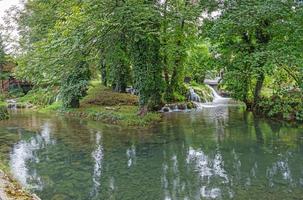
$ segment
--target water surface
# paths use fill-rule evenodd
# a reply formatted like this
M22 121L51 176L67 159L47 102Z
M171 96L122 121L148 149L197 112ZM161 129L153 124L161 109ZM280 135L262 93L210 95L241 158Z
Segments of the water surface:
M58 116L39 115L32 113L15 113L10 120L5 122L0 122L0 154L5 155L10 164L12 173L21 183L39 196L44 200L108 200L112 199L119 200L179 200L214 199L303 199L303 131L302 126L287 126L279 123L253 117L250 113L244 112L241 108L220 106L213 108L203 108L200 112L170 113L165 115L163 122L151 129L127 129L84 120L70 119Z

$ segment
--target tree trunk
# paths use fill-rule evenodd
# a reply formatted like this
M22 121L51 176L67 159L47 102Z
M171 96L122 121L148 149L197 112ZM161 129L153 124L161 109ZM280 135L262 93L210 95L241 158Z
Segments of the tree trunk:
M258 77L257 80L257 81L254 93L254 104L253 102L254 106L253 104L254 108L258 103L260 99L260 95L263 85L265 77L263 72L261 72Z
M79 108L80 107L80 103L79 99L73 98L71 102L70 103L70 107L73 108Z

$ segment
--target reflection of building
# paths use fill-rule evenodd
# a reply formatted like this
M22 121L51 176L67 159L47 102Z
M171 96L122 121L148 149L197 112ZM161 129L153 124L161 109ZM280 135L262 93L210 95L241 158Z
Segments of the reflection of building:
M18 80L12 75L13 69L15 66L15 64L11 63L9 63L5 65L0 69L0 91L3 92L7 92L12 89L18 88L22 89L24 93L26 93L30 90L32 86L29 82L20 80Z

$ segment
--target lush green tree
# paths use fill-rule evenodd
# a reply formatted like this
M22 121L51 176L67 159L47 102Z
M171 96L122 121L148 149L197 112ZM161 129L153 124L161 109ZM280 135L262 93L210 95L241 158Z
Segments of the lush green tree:
M3 65L5 64L5 60L7 60L5 58L6 54L4 48L4 46L1 34L0 35L0 73L1 73L3 69Z
M50 16L56 18L55 23L47 29L47 33L38 40L31 42L31 49L25 49L19 61L18 75L33 82L38 86L46 86L50 87L59 86L61 97L65 107L78 107L80 98L84 96L90 79L89 65L87 60L89 59L89 44L88 39L89 30L86 29L85 24L87 20L86 16L83 11L83 4L70 1L66 1L56 13L56 16ZM52 4L43 3L43 4L48 10L48 6L52 7ZM42 25L35 21L33 29L37 26ZM38 0L37 5L41 4ZM60 10L65 7L67 9Z
M195 82L200 83L204 83L204 80L207 74L207 72L209 72L214 69L214 65L212 62L211 56L208 45L205 42L197 40L194 40L189 46L187 52L187 56L185 62L186 68L185 66L186 73L185 71L186 76L191 77Z
M228 90L232 92L233 96L247 103L252 100L255 106L260 99L260 95L264 82L266 76L271 74L276 68L287 66L291 73L296 74L297 68L302 65L301 59L302 55L301 47L303 43L300 39L296 41L293 37L298 37L301 29L300 26L302 22L298 21L298 17L302 15L301 9L295 1L290 0L284 1L278 0L270 0L266 1L256 0L228 0L219 5L220 14L214 19L209 19L204 25L210 27L209 32L206 34L212 39L213 43L218 45L217 52L220 56L222 62L222 66L225 66L225 75L224 80ZM286 63L284 58L288 58ZM281 45L285 47L280 49ZM290 32L296 33L295 35Z

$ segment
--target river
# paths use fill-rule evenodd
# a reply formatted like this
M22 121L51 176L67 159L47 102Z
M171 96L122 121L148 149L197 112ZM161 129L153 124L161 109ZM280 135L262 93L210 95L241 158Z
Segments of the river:
M245 112L241 107L216 106L191 112L181 112L164 114L163 122L150 129L123 128L91 121L67 118L54 115L44 115L28 112L14 112L10 120L0 122L0 153L7 155L12 173L21 184L37 194L42 200L111 200L168 200L233 199L303 199L303 128L298 126L283 125L282 123L256 118L250 113Z

